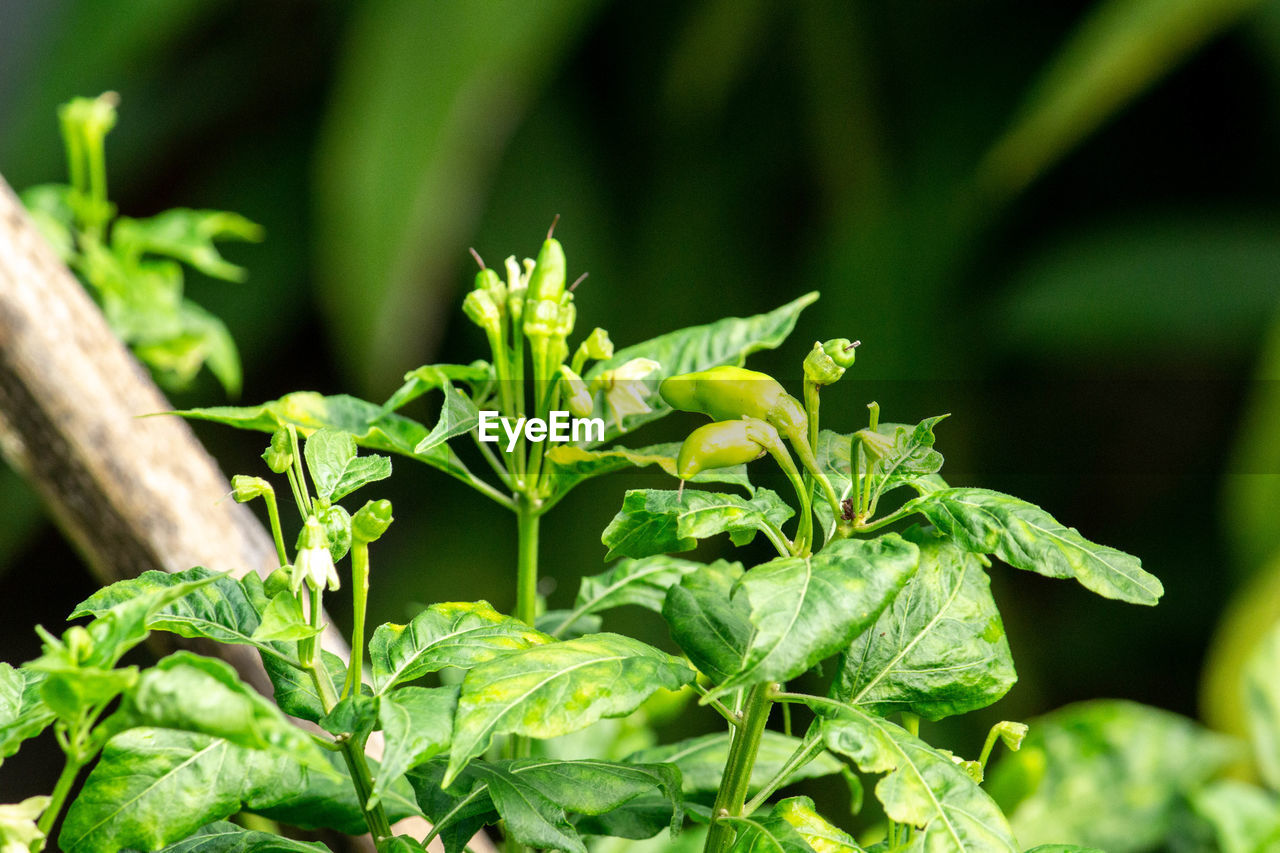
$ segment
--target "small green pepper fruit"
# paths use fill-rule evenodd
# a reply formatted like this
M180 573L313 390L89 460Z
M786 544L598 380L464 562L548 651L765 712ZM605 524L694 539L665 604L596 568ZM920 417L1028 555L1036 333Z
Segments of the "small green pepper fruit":
M780 441L776 429L761 421L744 420L716 421L697 428L684 440L677 458L676 473L681 480L688 480L704 470L724 468L748 463L763 456L768 450L769 436L760 434L762 429L772 433L771 440L775 443Z
M367 544L374 542L382 536L393 521L392 508L391 502L385 499L368 501L352 518L351 529L353 539L356 543Z
M557 303L565 290L567 265L563 249L559 241L549 236L542 245L529 278L529 297L536 300L547 300Z
M273 432L268 449L262 455L272 473L282 474L289 470L294 461L291 437L286 426L281 426Z
M507 286L494 270L486 267L481 269L476 276L474 290L482 290L491 294L500 311L505 308L507 300Z
M577 417L585 418L591 416L594 410L594 397L588 390L584 380L576 373L567 366L563 365L560 368L561 379L563 386L563 395L566 405L571 413Z
M705 413L716 420L735 420L745 416L765 421L780 429L795 443L798 439L806 443L807 416L802 405L774 379L766 374L735 366L719 366L707 370L669 377L658 386L661 397L673 408L684 411Z
M861 341L851 341L846 338L830 339L822 345L825 352L839 367L846 369L853 366L856 359L856 349L861 345Z
M804 362L804 371L806 379L815 384L824 386L833 384L842 377L846 369L854 364L856 351L859 342L850 342L847 338L831 339L825 343L816 342Z
M262 478L244 475L234 475L231 480L233 497L239 503L244 503L266 495L274 495L274 489L267 481Z

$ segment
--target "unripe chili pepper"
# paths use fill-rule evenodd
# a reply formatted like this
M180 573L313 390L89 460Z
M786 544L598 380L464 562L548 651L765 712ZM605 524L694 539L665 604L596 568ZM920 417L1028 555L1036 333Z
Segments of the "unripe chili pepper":
M756 430L750 427L747 420L716 421L697 428L687 437L682 445L677 459L676 474L682 480L688 480L704 470L730 467L747 463L759 458L767 452L767 448L757 440ZM778 441L777 431L769 425L756 422L773 432L773 440Z
M807 427L807 417L801 404L774 379L766 374L735 366L722 366L667 378L659 385L659 394L674 409L707 414L716 420L735 420L745 416L766 421L784 432L794 441L797 434L807 443L804 432Z
M854 363L857 343L844 338L831 340L824 343L816 342L804 362L805 378L816 385L824 386L833 384L842 377L846 369Z
M549 236L542 245L529 278L528 293L530 299L558 302L565 290L566 276L566 260L561 243Z
M272 435L268 449L262 455L271 471L277 474L285 473L293 464L293 452L291 439L287 428L282 426L276 429Z
M383 499L368 502L352 517L351 530L353 539L356 543L363 544L372 543L381 537L389 527L393 520L391 501Z

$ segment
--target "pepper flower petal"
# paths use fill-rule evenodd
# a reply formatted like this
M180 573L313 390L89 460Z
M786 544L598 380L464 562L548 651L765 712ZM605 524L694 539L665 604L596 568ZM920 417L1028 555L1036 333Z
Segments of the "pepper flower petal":
M647 403L649 390L642 380L661 367L660 363L651 359L643 358L635 358L613 370L602 373L595 381L595 387L605 389L605 402L617 427L622 430L625 417L635 414L647 414L653 410Z
M295 594L299 591L304 581L313 589L317 590L327 585L332 592L340 588L340 582L329 547L328 537L320 520L314 516L309 516L299 537L297 556L291 572L291 587Z

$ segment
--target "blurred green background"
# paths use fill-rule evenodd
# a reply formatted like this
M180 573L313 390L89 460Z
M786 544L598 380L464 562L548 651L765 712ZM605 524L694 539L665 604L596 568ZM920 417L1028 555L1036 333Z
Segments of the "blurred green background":
M190 296L225 320L243 350L246 404L305 389L383 399L405 371L427 361L465 362L482 355L483 338L456 310L477 249L490 263L533 252L555 213L572 271L592 274L578 293L581 331L604 325L620 346L681 326L766 310L812 288L824 293L785 348L752 361L792 380L814 338L861 338L858 366L824 399L824 425L850 432L875 398L895 422L953 411L938 433L950 481L1009 491L1040 504L1090 538L1138 554L1168 588L1160 607L1148 611L1097 599L1075 586L997 569L992 573L1021 677L1010 696L975 719L930 727L940 743L974 754L986 726L1093 696L1127 697L1238 728L1234 676L1201 690L1204 667L1226 674L1280 607L1280 150L1280 1L1118 0L1049 3L702 0L687 3L160 0L0 0L0 174L16 188L65 178L54 108L73 95L120 92L120 122L108 141L110 190L122 213L142 217L176 205L236 210L267 226L266 243L227 249L252 275L242 286L189 278ZM394 533L375 556L372 619L404 621L419 601L486 598L505 611L513 607L513 520L458 484L407 460L396 460ZM95 585L20 482L0 473L0 658L18 662L38 654L32 621L53 625ZM569 604L579 576L603 568L598 533L620 505L622 488L654 479L650 472L611 477L577 490L543 526L550 606ZM195 428L230 473L260 471L261 437L202 424ZM40 753L6 761L0 801L49 787ZM613 613L605 625L670 646L654 613ZM210 380L174 400L180 406L225 402ZM716 724L689 714L672 737ZM662 425L673 436L692 422Z

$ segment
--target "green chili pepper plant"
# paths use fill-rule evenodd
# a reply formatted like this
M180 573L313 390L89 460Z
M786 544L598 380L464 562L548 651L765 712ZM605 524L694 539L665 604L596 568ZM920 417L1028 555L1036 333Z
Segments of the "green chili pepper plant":
M129 850L274 851L327 849L289 836L289 827L371 833L381 851L416 851L436 842L457 853L486 826L506 851L673 850L735 851L1020 851L1009 821L983 787L985 766L998 740L1017 750L1027 726L1000 722L977 757L965 758L929 745L923 723L974 711L1001 699L1017 678L988 577L992 557L1014 568L1074 580L1103 597L1152 606L1162 587L1131 555L1092 542L1032 504L996 491L947 485L933 431L944 415L913 424L883 423L873 402L867 426L822 429L818 403L854 365L856 343L842 338L815 344L805 358L798 398L770 376L742 367L748 354L782 344L814 293L758 317L721 319L617 350L604 330L575 335L576 308L561 244L549 234L535 258L481 269L462 307L488 340L487 359L419 367L385 403L301 391L259 406L194 409L185 415L269 434L262 470L233 478L235 500L260 502L273 533L278 569L237 580L196 567L179 574L150 573L111 585L78 606L61 635L40 629L45 653L20 667L0 666L0 758L49 727L65 754L65 769L51 794L0 810L1 849L39 851L61 817L57 846L70 853ZM395 531L388 501L342 502L391 475L391 455L421 462L479 491L514 517L516 613L504 616L484 601L432 603L405 624L365 625L372 546ZM609 568L584 578L571 610L543 612L537 593L540 519L587 478L652 465L671 475L670 488L627 491L602 536ZM154 630L250 647L258 653L274 687L274 703L256 694L219 660L181 651L149 667L120 666L121 657ZM860 802L862 776L873 777L882 815L842 829L802 796L781 796L797 781L829 776ZM666 621L672 642L666 649L600 629L601 614L626 604L649 608ZM674 557L726 532L736 547L762 534L777 555L759 565ZM350 593L354 605L349 660L322 648L324 596ZM686 704L718 722L719 731L675 743L658 743L650 724ZM689 430L685 441L630 448L617 439L678 409ZM405 404L431 392L443 401L431 426L402 414ZM791 500L752 481L755 472L776 464L790 485ZM788 686L816 667L826 671L830 688L809 694ZM285 536L276 490L282 490L302 532L292 544ZM396 821L417 814L432 822L429 834L397 835ZM563 411L582 421L555 440ZM367 753L375 734L384 743L380 762Z

